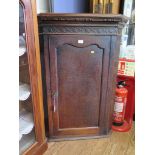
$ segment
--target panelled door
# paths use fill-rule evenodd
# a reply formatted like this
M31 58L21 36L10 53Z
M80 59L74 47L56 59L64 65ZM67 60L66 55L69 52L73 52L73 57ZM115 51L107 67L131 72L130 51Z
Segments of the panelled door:
M68 35L51 35L53 36L48 36L48 40L47 44L48 48L49 61L50 87L51 100L49 103L49 120L50 136L54 137L73 136L78 136L99 135L104 134L104 130L106 122L105 115L106 117L106 97L108 74L109 63L110 43L110 36L100 36Z

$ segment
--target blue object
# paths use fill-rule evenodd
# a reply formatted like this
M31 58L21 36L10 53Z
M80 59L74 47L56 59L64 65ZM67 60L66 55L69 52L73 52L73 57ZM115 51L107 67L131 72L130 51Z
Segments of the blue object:
M91 1L87 0L53 0L53 12L56 13L89 13L89 6L90 8L89 2Z

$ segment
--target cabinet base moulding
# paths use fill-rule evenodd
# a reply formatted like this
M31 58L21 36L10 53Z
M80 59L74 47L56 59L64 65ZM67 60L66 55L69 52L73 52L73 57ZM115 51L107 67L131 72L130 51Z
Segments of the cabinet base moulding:
M112 132L111 130L107 135L103 135L89 136L85 135L87 136L70 137L55 137L57 136L48 138L48 142L52 142L67 141L82 140L94 139L105 138L109 138L111 136Z
M36 155L43 155L43 154L47 149L48 148L47 139L43 142L42 142L41 146L39 143L37 143L33 145L31 145L33 146L29 148L23 155L33 155L31 154Z

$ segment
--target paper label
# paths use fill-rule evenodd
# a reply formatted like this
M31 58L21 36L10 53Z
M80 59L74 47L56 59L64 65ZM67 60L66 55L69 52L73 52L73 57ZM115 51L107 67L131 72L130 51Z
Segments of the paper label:
M116 112L123 112L123 103L121 102L122 103L116 102L115 101L114 110Z
M83 44L85 42L82 40L78 40L79 45L80 44Z

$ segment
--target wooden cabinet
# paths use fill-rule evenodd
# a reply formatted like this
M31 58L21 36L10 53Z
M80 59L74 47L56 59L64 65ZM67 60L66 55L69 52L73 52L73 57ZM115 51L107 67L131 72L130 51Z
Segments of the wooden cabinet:
M44 94L45 108L47 103L47 108L48 130L50 138L55 139L64 139L84 137L99 137L107 135L110 131L111 127L114 98L115 84L117 69L121 32L122 26L127 20L124 16L118 15L109 15L79 14L41 14L38 16L40 36L41 53L44 57L42 62L42 66L45 71L42 75L46 83L46 94Z
M38 31L37 18L36 14L35 5L35 0L20 0L19 3L19 154L30 155L41 155L47 148L47 143L45 135L44 122L43 104L42 91L41 77L40 54L39 48Z

